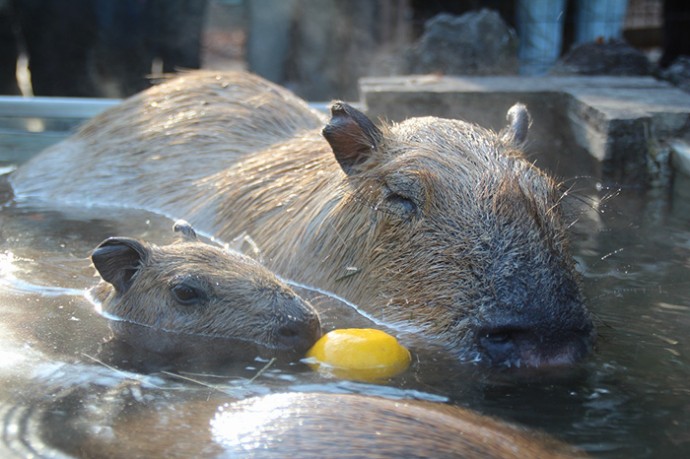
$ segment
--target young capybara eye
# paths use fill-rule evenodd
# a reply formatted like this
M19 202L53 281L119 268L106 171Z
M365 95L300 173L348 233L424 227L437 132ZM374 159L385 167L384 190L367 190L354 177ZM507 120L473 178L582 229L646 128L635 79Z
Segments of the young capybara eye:
M110 321L115 337L160 354L180 354L187 348L194 348L194 341L211 339L217 353L218 343L240 343L243 351L232 350L229 354L236 358L252 359L258 355L289 355L299 359L322 334L318 315L314 309L264 267L248 257L200 242L179 242L162 247L129 238L109 238L93 251L92 260L104 282L97 291L103 313Z
M560 209L561 196L556 183L521 154L531 120L525 105L518 104L508 110L506 127L499 134L458 120L429 117L411 118L400 123L377 123L344 102L333 103L328 121L290 93L255 76L242 73L191 72L139 94L88 122L77 134L42 153L13 173L11 181L17 196L32 195L51 200L137 207L185 218L201 230L226 241L248 235L266 260L267 267L283 277L333 292L393 326L404 327L445 346L461 360L478 361L500 367L570 365L591 351L595 333L589 313L585 306ZM117 273L121 289L134 277L130 270Z
M185 305L196 305L201 303L207 301L206 295L204 293L202 289L183 283L179 283L172 286L171 291L178 303Z

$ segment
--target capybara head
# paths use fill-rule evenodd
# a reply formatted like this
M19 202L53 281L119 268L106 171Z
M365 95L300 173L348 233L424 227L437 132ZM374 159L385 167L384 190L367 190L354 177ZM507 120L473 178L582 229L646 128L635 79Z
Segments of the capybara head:
M555 182L525 159L519 149L526 137L530 118L525 106L517 104L508 113L508 126L499 134L460 121L428 117L411 119L379 128L364 115L343 102L332 105L332 119L322 131L345 175L345 198L330 209L325 225L334 235L329 242L317 241L332 252L328 255L342 262L332 264L360 269L360 273L339 280L356 293L347 298L366 297L356 284L377 292L369 297L381 304L382 316L420 326L456 351L462 359L486 361L496 366L539 367L572 363L590 351L594 334L590 315L586 309L567 241L560 203L563 196Z
M211 340L216 348L219 344L242 349L226 349L229 356L253 358L258 354L302 356L322 334L317 312L267 269L248 257L197 241L195 231L188 224L176 223L175 228L185 240L161 247L131 238L112 237L101 243L92 254L91 259L103 280L110 285L101 293L103 314L110 319L116 336L120 334L140 346L148 347L150 351L164 353L179 353L178 346L188 346L196 339ZM129 324L136 324L135 333L144 335L132 339Z

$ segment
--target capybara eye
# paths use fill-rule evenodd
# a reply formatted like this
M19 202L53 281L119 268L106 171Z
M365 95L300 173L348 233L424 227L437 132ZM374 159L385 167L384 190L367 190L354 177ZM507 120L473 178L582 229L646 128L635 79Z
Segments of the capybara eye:
M408 198L396 193L392 193L386 198L390 206L400 214L412 214L417 210L417 206L412 199Z
M386 178L383 185L384 203L385 208L390 212L402 218L411 218L423 207L424 203L423 199L425 194L422 182L417 174L410 172L398 172L390 173Z
M185 305L190 305L195 304L203 300L204 294L199 289L184 283L180 283L172 287L172 292L178 302Z

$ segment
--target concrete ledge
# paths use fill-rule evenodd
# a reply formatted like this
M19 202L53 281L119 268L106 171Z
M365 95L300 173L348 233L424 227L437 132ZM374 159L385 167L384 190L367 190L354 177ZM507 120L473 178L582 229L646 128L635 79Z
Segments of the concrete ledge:
M644 185L666 181L669 154L665 141L690 135L690 94L650 77L457 77L429 75L362 79L360 83L362 102L371 116L387 116L396 121L412 116L430 115L464 119L495 129L503 127L506 110L517 101L526 103L534 119L530 137L533 148L546 158L546 162L562 163L564 158L557 156L583 148L596 163L587 169L603 178L620 183Z

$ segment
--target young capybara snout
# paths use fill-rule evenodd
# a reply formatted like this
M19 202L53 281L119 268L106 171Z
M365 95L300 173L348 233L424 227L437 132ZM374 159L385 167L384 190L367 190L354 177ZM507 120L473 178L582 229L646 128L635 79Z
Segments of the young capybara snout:
M249 257L198 241L194 230L188 225L178 222L174 227L186 239L163 247L130 238L114 237L105 240L92 252L91 260L106 284L99 285L101 308L105 316L109 318L115 335L157 353L181 353L183 347L197 339L209 339L235 347L227 354L237 357L255 358L257 354L301 357L322 334L317 312L271 272ZM159 336L173 336L174 340L161 340ZM128 327L132 324L136 326L135 333ZM143 335L132 339L132 333Z
M54 200L137 207L184 219L226 242L244 234L257 243L267 267L284 278L314 286L345 298L381 322L441 343L461 360L486 362L496 367L546 367L574 363L592 349L594 331L569 249L558 184L528 161L521 152L531 120L526 108L518 103L508 111L508 125L498 133L458 120L431 117L411 118L399 123L374 123L363 113L342 102L333 103L329 121L287 91L246 73L195 72L173 79L136 96L91 120L75 135L40 154L12 174L11 181L16 194ZM125 253L138 253L137 249L112 241Z

